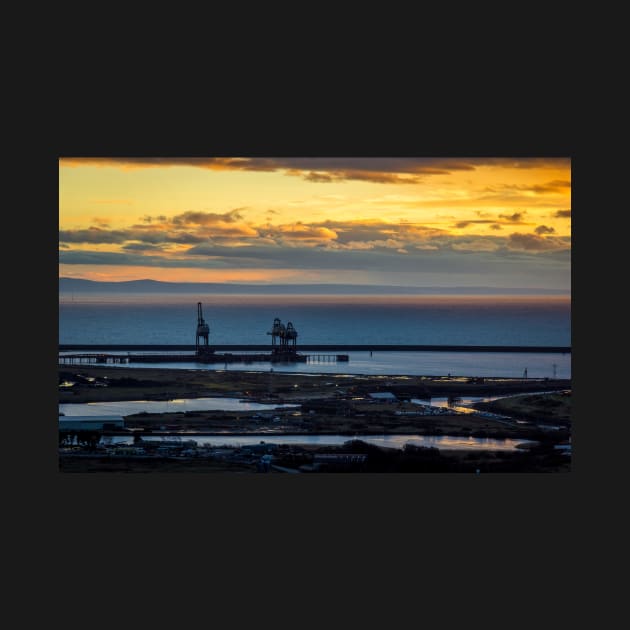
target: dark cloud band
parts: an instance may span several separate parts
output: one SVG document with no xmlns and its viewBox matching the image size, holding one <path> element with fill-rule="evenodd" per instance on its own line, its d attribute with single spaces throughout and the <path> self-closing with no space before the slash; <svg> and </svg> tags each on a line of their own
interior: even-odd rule
<svg viewBox="0 0 630 630">
<path fill-rule="evenodd" d="M 443 158 L 426 157 L 412 158 L 352 157 L 279 158 L 275 157 L 261 158 L 160 157 L 66 157 L 60 159 L 60 165 L 69 167 L 88 166 L 106 166 L 130 169 L 137 168 L 189 166 L 214 170 L 237 170 L 270 172 L 281 171 L 289 175 L 302 176 L 305 180 L 318 183 L 351 180 L 369 181 L 375 183 L 413 183 L 431 175 L 445 175 L 459 171 L 471 171 L 483 166 L 501 166 L 521 169 L 570 166 L 570 158 Z M 552 182 L 557 189 L 559 182 Z"/>
</svg>

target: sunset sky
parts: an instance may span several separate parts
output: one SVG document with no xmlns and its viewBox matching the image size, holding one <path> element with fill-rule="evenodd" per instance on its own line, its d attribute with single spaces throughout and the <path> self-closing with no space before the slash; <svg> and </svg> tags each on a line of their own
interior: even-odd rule
<svg viewBox="0 0 630 630">
<path fill-rule="evenodd" d="M 91 158 L 64 158 L 59 160 L 59 270 L 62 277 L 109 281 L 144 279 L 187 282 L 292 283 L 345 283 L 375 285 L 570 289 L 571 209 L 571 163 L 567 158 Z"/>
</svg>

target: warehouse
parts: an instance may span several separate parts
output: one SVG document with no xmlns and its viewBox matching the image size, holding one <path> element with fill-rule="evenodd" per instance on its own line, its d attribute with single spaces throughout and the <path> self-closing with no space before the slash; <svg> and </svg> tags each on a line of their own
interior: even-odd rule
<svg viewBox="0 0 630 630">
<path fill-rule="evenodd" d="M 120 416 L 67 416 L 59 416 L 59 431 L 99 431 L 117 429 L 124 429 L 124 418 Z"/>
</svg>

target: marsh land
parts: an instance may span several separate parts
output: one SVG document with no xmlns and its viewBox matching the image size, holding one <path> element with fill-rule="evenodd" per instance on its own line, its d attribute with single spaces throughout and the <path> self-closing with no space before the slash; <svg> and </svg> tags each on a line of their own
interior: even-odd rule
<svg viewBox="0 0 630 630">
<path fill-rule="evenodd" d="M 125 430 L 133 434 L 136 445 L 148 436 L 243 435 L 263 435 L 270 442 L 273 435 L 314 435 L 337 434 L 348 435 L 349 444 L 342 447 L 298 448 L 274 450 L 275 467 L 268 466 L 266 471 L 277 472 L 284 468 L 278 462 L 294 461 L 296 470 L 307 471 L 317 453 L 347 453 L 357 448 L 371 454 L 359 466 L 324 465 L 312 470 L 372 472 L 366 461 L 392 471 L 456 471 L 485 470 L 566 471 L 570 470 L 570 457 L 565 456 L 571 433 L 571 381 L 566 379 L 459 378 L 424 376 L 389 376 L 317 374 L 313 375 L 196 369 L 131 368 L 98 366 L 61 366 L 59 370 L 59 403 L 77 403 L 222 397 L 269 404 L 269 411 L 174 411 L 166 413 L 136 413 L 124 416 Z M 159 463 L 159 458 L 108 458 L 95 451 L 90 455 L 84 448 L 79 458 L 75 448 L 60 451 L 60 469 L 66 471 L 119 470 L 136 472 L 163 471 L 247 472 L 256 470 L 260 459 L 240 458 L 219 461 L 209 458 L 173 459 Z M 383 459 L 382 454 L 394 449 L 361 446 L 361 435 L 397 435 L 456 436 L 472 438 L 515 439 L 523 440 L 523 448 L 511 453 L 481 452 L 457 453 L 434 449 L 405 448 Z M 459 399 L 469 397 L 500 397 L 496 400 L 469 404 L 469 413 L 455 411 Z M 429 405 L 435 397 L 447 397 L 450 405 L 438 409 Z M 282 403 L 293 407 L 274 408 Z"/>
</svg>

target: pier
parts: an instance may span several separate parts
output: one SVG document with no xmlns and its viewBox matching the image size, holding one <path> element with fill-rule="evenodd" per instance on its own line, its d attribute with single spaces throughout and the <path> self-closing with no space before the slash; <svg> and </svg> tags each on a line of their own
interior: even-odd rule
<svg viewBox="0 0 630 630">
<path fill-rule="evenodd" d="M 88 364 L 111 364 L 183 362 L 210 364 L 246 363 L 262 362 L 290 364 L 297 363 L 335 363 L 339 361 L 347 362 L 350 358 L 345 354 L 328 354 L 306 355 L 298 353 L 297 348 L 298 333 L 292 322 L 287 322 L 286 327 L 279 318 L 275 318 L 271 330 L 265 334 L 271 335 L 271 352 L 268 346 L 251 346 L 248 353 L 216 352 L 217 347 L 209 344 L 210 327 L 203 316 L 202 305 L 199 301 L 197 308 L 196 342 L 194 346 L 144 345 L 128 345 L 79 347 L 63 345 L 59 345 L 59 352 L 71 350 L 83 350 L 83 352 L 58 355 L 59 365 Z M 132 354 L 130 350 L 143 350 L 153 350 L 150 354 Z M 109 350 L 118 350 L 119 353 L 96 352 L 95 350 Z M 186 354 L 177 351 L 194 349 L 194 353 Z M 160 354 L 158 350 L 173 351 L 168 354 Z M 223 348 L 245 349 L 239 346 L 230 346 Z"/>
<path fill-rule="evenodd" d="M 206 353 L 176 354 L 118 354 L 94 353 L 59 354 L 59 365 L 90 364 L 168 363 L 179 362 L 187 362 L 209 364 L 247 363 L 262 362 L 290 364 L 295 363 L 326 363 L 347 362 L 350 358 L 346 354 L 331 354 L 305 355 L 297 353 L 239 354 L 204 352 Z"/>
<path fill-rule="evenodd" d="M 410 351 L 433 352 L 527 352 L 571 353 L 571 346 L 482 346 L 450 345 L 415 345 L 349 344 L 301 345 L 300 350 L 316 350 L 317 354 L 300 354 L 297 349 L 298 333 L 292 322 L 283 323 L 276 317 L 270 330 L 266 334 L 271 336 L 271 346 L 256 344 L 209 344 L 210 328 L 203 316 L 202 303 L 197 303 L 196 345 L 95 344 L 89 345 L 59 344 L 59 364 L 99 364 L 162 363 L 184 362 L 208 364 L 250 363 L 261 362 L 289 364 L 300 363 L 333 363 L 349 361 L 349 354 L 337 354 L 338 351 L 354 351 L 375 352 Z M 233 353 L 227 350 L 236 350 L 241 352 Z M 144 350 L 150 353 L 137 353 Z"/>
<path fill-rule="evenodd" d="M 341 351 L 345 352 L 350 351 L 378 352 L 382 351 L 441 352 L 520 352 L 543 353 L 571 353 L 571 346 L 533 346 L 441 345 L 388 344 L 300 344 L 300 351 L 319 351 L 326 352 Z M 181 344 L 59 344 L 59 352 L 80 351 L 96 352 L 101 351 L 195 351 L 195 345 Z M 253 344 L 213 344 L 214 351 L 269 351 L 269 345 Z"/>
</svg>

